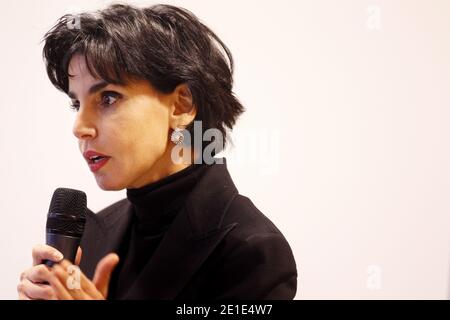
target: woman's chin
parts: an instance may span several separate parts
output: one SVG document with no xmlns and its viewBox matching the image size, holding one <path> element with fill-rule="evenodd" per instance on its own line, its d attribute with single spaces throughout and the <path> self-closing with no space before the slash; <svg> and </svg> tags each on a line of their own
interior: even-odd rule
<svg viewBox="0 0 450 320">
<path fill-rule="evenodd" d="M 111 179 L 107 177 L 103 176 L 99 176 L 95 175 L 96 180 L 97 184 L 102 190 L 107 191 L 119 191 L 124 189 L 125 188 L 123 184 L 118 181 L 116 177 L 116 179 Z"/>
</svg>

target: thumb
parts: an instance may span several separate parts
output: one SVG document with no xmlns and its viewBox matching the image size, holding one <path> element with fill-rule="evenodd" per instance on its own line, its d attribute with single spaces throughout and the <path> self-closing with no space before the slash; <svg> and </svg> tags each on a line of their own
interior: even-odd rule
<svg viewBox="0 0 450 320">
<path fill-rule="evenodd" d="M 94 277 L 93 282 L 96 287 L 101 293 L 106 300 L 107 297 L 109 284 L 112 272 L 117 265 L 119 261 L 118 255 L 114 253 L 111 253 L 101 259 L 96 268 Z"/>
</svg>

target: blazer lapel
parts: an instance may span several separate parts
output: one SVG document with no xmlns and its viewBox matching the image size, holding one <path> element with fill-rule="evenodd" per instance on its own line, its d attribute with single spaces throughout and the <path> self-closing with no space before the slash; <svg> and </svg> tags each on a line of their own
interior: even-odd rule
<svg viewBox="0 0 450 320">
<path fill-rule="evenodd" d="M 176 235 L 176 230 L 183 232 L 177 228 L 172 228 L 170 233 L 165 236 L 162 242 L 124 299 L 155 299 L 170 300 L 174 299 L 187 283 L 194 273 L 202 264 L 222 239 L 234 226 L 234 224 L 214 231 L 204 238 L 182 238 Z"/>
<path fill-rule="evenodd" d="M 85 243 L 85 245 L 89 246 L 89 250 L 83 250 L 83 254 L 80 266 L 83 271 L 88 278 L 92 279 L 94 275 L 95 269 L 99 261 L 106 255 L 112 252 L 119 253 L 119 249 L 122 243 L 123 242 L 132 219 L 132 204 L 126 199 L 119 201 L 117 206 L 110 208 L 109 207 L 102 220 L 96 214 L 91 215 L 91 219 L 89 229 L 84 232 L 88 232 Z"/>
<path fill-rule="evenodd" d="M 156 299 L 169 300 L 174 299 L 204 262 L 221 240 L 233 229 L 236 224 L 222 226 L 222 220 L 227 208 L 238 192 L 231 179 L 224 163 L 212 165 L 198 183 L 187 199 L 185 204 L 166 233 L 161 243 L 125 297 L 127 299 Z"/>
</svg>

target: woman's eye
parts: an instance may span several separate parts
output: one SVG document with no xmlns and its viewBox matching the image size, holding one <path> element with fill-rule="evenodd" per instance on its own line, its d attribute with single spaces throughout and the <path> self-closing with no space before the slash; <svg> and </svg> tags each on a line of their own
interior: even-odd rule
<svg viewBox="0 0 450 320">
<path fill-rule="evenodd" d="M 100 100 L 100 104 L 101 106 L 106 108 L 113 105 L 114 104 L 122 97 L 122 95 L 116 92 L 112 91 L 106 91 L 101 93 Z M 78 112 L 80 108 L 80 102 L 76 100 L 72 100 L 70 103 L 70 109 L 74 111 Z"/>
<path fill-rule="evenodd" d="M 116 92 L 104 92 L 102 93 L 101 104 L 106 107 L 113 105 L 120 97 L 120 94 Z"/>
<path fill-rule="evenodd" d="M 71 102 L 70 105 L 70 109 L 73 111 L 78 111 L 80 106 L 79 107 L 79 103 L 77 102 Z"/>
</svg>

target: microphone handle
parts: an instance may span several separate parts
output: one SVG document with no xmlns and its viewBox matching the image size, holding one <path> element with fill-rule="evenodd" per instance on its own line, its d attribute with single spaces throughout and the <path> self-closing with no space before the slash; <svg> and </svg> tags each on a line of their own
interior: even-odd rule
<svg viewBox="0 0 450 320">
<path fill-rule="evenodd" d="M 51 233 L 46 233 L 46 244 L 52 246 L 63 254 L 64 258 L 68 260 L 72 263 L 75 263 L 75 260 L 78 247 L 80 243 L 81 239 L 80 237 L 76 237 L 59 234 Z M 49 260 L 43 260 L 43 263 L 50 267 L 53 266 L 54 262 Z"/>
</svg>

